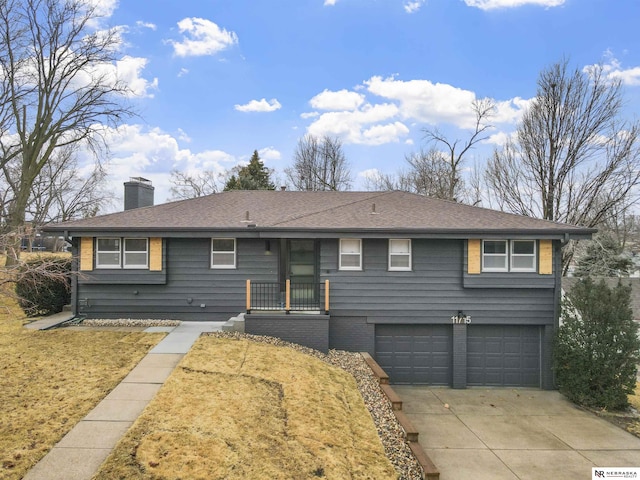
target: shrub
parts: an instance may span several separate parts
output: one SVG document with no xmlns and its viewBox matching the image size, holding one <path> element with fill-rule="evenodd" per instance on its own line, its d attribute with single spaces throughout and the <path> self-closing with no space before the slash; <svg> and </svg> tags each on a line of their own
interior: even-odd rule
<svg viewBox="0 0 640 480">
<path fill-rule="evenodd" d="M 562 307 L 562 318 L 563 322 L 558 331 L 554 351 L 554 366 L 558 386 L 561 392 L 574 402 L 585 406 L 616 410 L 628 407 L 627 395 L 635 390 L 637 366 L 640 356 L 640 341 L 638 337 L 638 327 L 634 321 L 631 306 L 631 287 L 619 284 L 614 288 L 609 288 L 602 280 L 597 284 L 588 277 L 575 284 Z"/>
<path fill-rule="evenodd" d="M 16 294 L 19 298 L 19 304 L 27 316 L 49 315 L 62 311 L 63 307 L 70 302 L 70 282 L 71 262 L 70 258 L 39 257 L 26 262 L 21 266 L 16 285 Z"/>
</svg>

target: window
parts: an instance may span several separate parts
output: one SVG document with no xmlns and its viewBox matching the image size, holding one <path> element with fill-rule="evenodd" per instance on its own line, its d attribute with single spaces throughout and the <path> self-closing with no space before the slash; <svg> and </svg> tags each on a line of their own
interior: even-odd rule
<svg viewBox="0 0 640 480">
<path fill-rule="evenodd" d="M 536 272 L 536 240 L 484 240 L 482 244 L 482 271 L 489 272 L 504 272 L 508 271 L 517 272 Z"/>
<path fill-rule="evenodd" d="M 124 238 L 124 253 L 123 262 L 124 268 L 148 268 L 148 239 L 144 238 Z"/>
<path fill-rule="evenodd" d="M 212 248 L 211 267 L 219 269 L 232 269 L 236 268 L 236 240 L 232 238 L 214 238 L 212 241 Z"/>
<path fill-rule="evenodd" d="M 362 270 L 362 239 L 340 239 L 339 266 L 339 270 Z"/>
<path fill-rule="evenodd" d="M 389 258 L 388 269 L 391 271 L 411 271 L 411 239 L 389 239 Z"/>
<path fill-rule="evenodd" d="M 147 238 L 97 238 L 96 243 L 96 268 L 109 268 L 113 269 L 122 267 L 132 269 L 136 268 L 143 269 L 148 268 L 148 253 L 149 251 Z"/>
<path fill-rule="evenodd" d="M 96 268 L 120 268 L 121 244 L 121 238 L 97 238 L 96 245 Z"/>
<path fill-rule="evenodd" d="M 508 271 L 507 256 L 507 240 L 483 240 L 483 252 L 482 257 L 483 271 Z"/>
<path fill-rule="evenodd" d="M 511 243 L 511 271 L 530 272 L 536 271 L 536 242 L 532 240 L 513 240 Z"/>
</svg>

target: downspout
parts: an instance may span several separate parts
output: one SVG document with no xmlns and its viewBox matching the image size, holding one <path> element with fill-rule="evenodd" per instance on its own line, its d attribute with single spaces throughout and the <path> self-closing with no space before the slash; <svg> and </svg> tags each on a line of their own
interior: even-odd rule
<svg viewBox="0 0 640 480">
<path fill-rule="evenodd" d="M 72 246 L 71 250 L 72 256 L 72 265 L 71 269 L 72 273 L 71 280 L 71 306 L 74 319 L 78 314 L 78 277 L 79 273 L 78 250 L 77 240 L 74 240 L 73 237 L 69 236 L 69 232 L 65 229 L 63 237 L 65 241 L 69 242 Z"/>
</svg>

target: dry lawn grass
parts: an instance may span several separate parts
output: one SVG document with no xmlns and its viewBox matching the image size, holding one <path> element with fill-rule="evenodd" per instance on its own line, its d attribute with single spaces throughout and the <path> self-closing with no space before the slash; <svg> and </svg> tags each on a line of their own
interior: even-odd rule
<svg viewBox="0 0 640 480">
<path fill-rule="evenodd" d="M 0 403 L 2 410 L 0 417 L 0 479 L 19 479 L 41 458 L 119 382 L 164 335 L 120 332 L 74 332 L 59 330 L 45 332 L 25 330 L 22 326 L 25 320 L 15 302 L 0 293 Z"/>
<path fill-rule="evenodd" d="M 383 479 L 398 478 L 385 454 L 371 417 L 366 408 L 352 376 L 319 360 L 291 349 L 248 341 L 209 337 L 200 338 L 93 479 L 111 480 L 116 479 L 304 479 L 319 478 L 342 479 Z"/>
</svg>

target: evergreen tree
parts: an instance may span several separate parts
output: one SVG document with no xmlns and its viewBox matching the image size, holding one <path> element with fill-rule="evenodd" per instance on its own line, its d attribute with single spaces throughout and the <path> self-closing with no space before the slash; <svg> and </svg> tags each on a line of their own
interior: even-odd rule
<svg viewBox="0 0 640 480">
<path fill-rule="evenodd" d="M 632 267 L 632 262 L 629 257 L 625 256 L 621 246 L 610 233 L 604 232 L 595 236 L 586 249 L 584 253 L 578 261 L 575 276 L 579 277 L 592 276 L 611 277 L 628 276 Z"/>
<path fill-rule="evenodd" d="M 257 151 L 255 149 L 248 165 L 242 167 L 238 166 L 233 169 L 233 173 L 224 186 L 224 191 L 235 190 L 275 190 L 275 186 L 271 180 L 272 171 L 266 167 L 260 158 Z"/>
<path fill-rule="evenodd" d="M 562 318 L 563 322 L 558 331 L 554 351 L 554 365 L 558 386 L 561 392 L 574 402 L 591 407 L 604 408 L 611 410 L 624 409 L 628 404 L 627 395 L 633 393 L 636 385 L 637 366 L 640 359 L 640 340 L 638 336 L 638 327 L 634 321 L 631 305 L 631 287 L 620 284 L 611 290 L 602 280 L 597 284 L 588 277 L 575 284 L 562 308 Z"/>
</svg>

